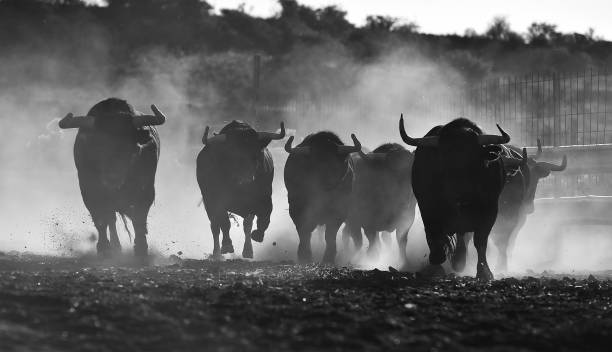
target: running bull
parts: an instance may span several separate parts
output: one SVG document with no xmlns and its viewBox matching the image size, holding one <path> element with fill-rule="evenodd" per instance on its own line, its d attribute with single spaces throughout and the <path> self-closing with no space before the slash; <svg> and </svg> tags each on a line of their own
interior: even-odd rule
<svg viewBox="0 0 612 352">
<path fill-rule="evenodd" d="M 323 261 L 327 263 L 334 263 L 336 254 L 336 236 L 339 228 L 346 219 L 350 205 L 353 176 L 353 166 L 351 161 L 350 154 L 361 150 L 361 146 L 355 136 L 351 135 L 355 146 L 346 146 L 335 133 L 324 131 L 309 135 L 296 147 L 292 147 L 293 137 L 289 137 L 284 149 L 290 154 L 286 162 L 284 172 L 284 179 L 288 194 L 289 212 L 297 230 L 299 238 L 298 255 L 299 262 L 304 263 L 312 261 L 311 242 L 311 234 L 318 225 L 325 225 L 325 233 L 326 247 Z"/>
<path fill-rule="evenodd" d="M 427 242 L 430 249 L 429 260 L 430 265 L 425 271 L 434 274 L 443 273 L 442 263 L 446 260 L 447 254 L 453 254 L 452 264 L 455 269 L 458 262 L 465 261 L 465 253 L 454 254 L 453 241 L 454 235 L 461 236 L 468 232 L 474 232 L 474 243 L 478 254 L 477 269 L 477 278 L 490 281 L 493 277 L 487 262 L 486 253 L 488 237 L 495 222 L 498 212 L 498 201 L 505 182 L 505 167 L 499 145 L 510 142 L 510 137 L 498 126 L 501 136 L 484 134 L 478 126 L 468 119 L 458 118 L 443 126 L 437 126 L 432 129 L 422 138 L 411 138 L 406 133 L 402 116 L 399 123 L 400 135 L 405 143 L 416 147 L 412 175 L 412 183 L 425 228 Z"/>
<path fill-rule="evenodd" d="M 353 239 L 357 250 L 362 246 L 362 228 L 369 242 L 368 255 L 377 256 L 379 248 L 379 231 L 396 232 L 396 237 L 402 262 L 405 266 L 407 261 L 406 250 L 407 236 L 415 218 L 416 199 L 413 194 L 411 182 L 412 166 L 414 158 L 413 154 L 397 143 L 388 143 L 380 146 L 370 153 L 359 152 L 359 158 L 354 159 L 355 169 L 355 176 L 353 185 L 351 205 L 343 234 L 346 239 L 348 233 Z"/>
<path fill-rule="evenodd" d="M 517 234 L 525 223 L 527 216 L 534 212 L 534 200 L 539 180 L 548 176 L 551 172 L 564 171 L 567 165 L 567 159 L 564 155 L 561 165 L 545 162 L 537 162 L 536 160 L 542 153 L 540 141 L 538 139 L 538 153 L 533 157 L 528 157 L 525 152 L 521 155 L 520 149 L 510 145 L 504 148 L 504 153 L 507 157 L 525 160 L 518 167 L 509 170 L 508 178 L 499 200 L 499 214 L 492 231 L 492 239 L 499 252 L 498 268 L 503 271 L 507 270 L 508 257 L 511 253 Z"/>
<path fill-rule="evenodd" d="M 160 150 L 160 142 L 158 134 L 153 125 L 162 125 L 167 117 L 154 105 L 150 105 L 154 115 L 146 115 L 135 110 L 127 101 L 115 98 L 109 98 L 94 105 L 85 116 L 74 116 L 71 112 L 58 122 L 61 129 L 78 128 L 74 149 L 74 157 L 83 201 L 90 213 L 98 233 L 97 251 L 99 255 L 105 256 L 122 251 L 116 228 L 116 213 L 131 218 L 135 232 L 134 252 L 137 257 L 146 257 L 148 253 L 147 236 L 147 219 L 149 210 L 155 198 L 154 182 Z M 110 229 L 110 242 L 107 236 L 107 229 Z"/>
<path fill-rule="evenodd" d="M 219 134 L 209 137 L 209 127 L 206 128 L 202 141 L 204 146 L 197 158 L 196 174 L 204 205 L 209 218 L 214 242 L 213 256 L 218 258 L 222 254 L 235 252 L 229 235 L 230 227 L 229 212 L 242 216 L 245 239 L 242 255 L 245 258 L 254 258 L 251 239 L 262 243 L 265 232 L 269 225 L 272 208 L 272 185 L 274 173 L 273 161 L 267 146 L 273 140 L 283 139 L 285 135 L 284 123 L 281 123 L 280 133 L 258 132 L 245 122 L 234 120 L 222 128 Z M 257 229 L 251 232 L 255 216 L 257 219 Z M 223 232 L 222 244 L 218 244 L 220 231 Z"/>
</svg>

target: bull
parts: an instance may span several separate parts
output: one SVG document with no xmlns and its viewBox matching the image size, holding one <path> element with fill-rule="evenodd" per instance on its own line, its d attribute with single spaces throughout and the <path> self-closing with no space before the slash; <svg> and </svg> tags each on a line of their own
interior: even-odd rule
<svg viewBox="0 0 612 352">
<path fill-rule="evenodd" d="M 229 233 L 230 229 L 229 212 L 242 217 L 245 240 L 242 254 L 243 258 L 253 258 L 252 240 L 263 242 L 265 232 L 269 226 L 272 209 L 272 185 L 274 173 L 273 160 L 267 146 L 273 140 L 283 139 L 285 135 L 284 123 L 281 123 L 280 133 L 258 132 L 245 122 L 234 120 L 223 127 L 217 135 L 209 137 L 209 127 L 206 127 L 202 140 L 204 145 L 197 158 L 196 175 L 205 208 L 209 218 L 214 242 L 213 256 L 217 258 L 223 254 L 235 252 Z M 251 232 L 255 217 L 257 217 L 257 228 Z M 221 246 L 218 239 L 221 231 L 223 235 Z"/>
<path fill-rule="evenodd" d="M 353 239 L 357 250 L 362 246 L 362 228 L 368 240 L 368 255 L 376 256 L 379 248 L 379 232 L 396 232 L 396 237 L 402 262 L 405 267 L 407 260 L 406 252 L 407 236 L 415 218 L 416 199 L 413 194 L 411 182 L 412 166 L 414 158 L 413 154 L 397 143 L 388 143 L 380 146 L 370 153 L 359 152 L 360 158 L 355 160 L 355 174 L 351 199 L 351 205 L 344 230 L 343 235 L 349 234 Z"/>
<path fill-rule="evenodd" d="M 510 255 L 517 235 L 525 223 L 528 215 L 534 213 L 534 200 L 539 180 L 548 176 L 552 172 L 564 171 L 567 166 L 567 159 L 564 155 L 561 165 L 545 162 L 535 161 L 542 153 L 540 141 L 538 139 L 538 153 L 533 157 L 528 157 L 524 152 L 522 156 L 519 148 L 510 145 L 503 149 L 507 157 L 525 160 L 517 168 L 511 170 L 499 200 L 499 214 L 492 231 L 492 239 L 499 252 L 498 263 L 499 270 L 507 271 L 508 256 Z"/>
<path fill-rule="evenodd" d="M 326 247 L 323 259 L 324 263 L 334 263 L 336 255 L 336 236 L 339 228 L 346 219 L 350 205 L 353 180 L 353 165 L 349 154 L 361 151 L 361 146 L 355 136 L 351 135 L 355 146 L 346 146 L 335 133 L 324 131 L 308 135 L 297 147 L 292 147 L 293 137 L 289 138 L 284 149 L 289 153 L 284 170 L 284 179 L 288 194 L 289 212 L 297 230 L 299 238 L 299 242 L 297 256 L 300 263 L 312 262 L 311 241 L 311 234 L 318 225 L 325 225 L 325 235 Z"/>
<path fill-rule="evenodd" d="M 404 143 L 416 147 L 412 172 L 412 184 L 425 228 L 427 242 L 430 250 L 428 267 L 424 273 L 435 275 L 443 274 L 444 270 L 441 265 L 445 262 L 448 254 L 453 254 L 453 268 L 457 268 L 457 263 L 465 260 L 465 253 L 454 254 L 453 239 L 468 232 L 474 232 L 474 243 L 478 255 L 477 268 L 477 278 L 484 280 L 493 280 L 493 275 L 488 265 L 486 254 L 488 237 L 495 222 L 498 212 L 498 201 L 505 183 L 505 160 L 501 157 L 500 144 L 507 144 L 511 137 L 498 126 L 501 135 L 487 135 L 473 122 L 464 118 L 458 118 L 443 126 L 437 126 L 432 129 L 422 138 L 412 138 L 406 134 L 402 115 L 399 125 L 400 134 Z"/>
<path fill-rule="evenodd" d="M 150 105 L 154 115 L 146 115 L 135 110 L 127 101 L 115 98 L 109 98 L 94 105 L 85 116 L 74 116 L 71 112 L 58 122 L 61 129 L 78 128 L 74 146 L 74 159 L 77 170 L 80 189 L 85 206 L 89 211 L 98 233 L 97 251 L 100 256 L 107 256 L 122 251 L 116 228 L 116 214 L 130 218 L 135 232 L 134 245 L 134 254 L 139 257 L 146 257 L 148 253 L 147 234 L 147 217 L 155 196 L 154 182 L 160 151 L 160 140 L 156 129 L 151 126 L 164 124 L 166 117 L 155 105 Z M 110 233 L 110 242 L 107 236 L 107 228 Z"/>
</svg>

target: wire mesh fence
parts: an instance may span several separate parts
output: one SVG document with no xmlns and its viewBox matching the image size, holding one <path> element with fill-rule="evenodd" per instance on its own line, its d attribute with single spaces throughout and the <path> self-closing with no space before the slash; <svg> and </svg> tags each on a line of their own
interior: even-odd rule
<svg viewBox="0 0 612 352">
<path fill-rule="evenodd" d="M 510 131 L 515 143 L 523 145 L 535 145 L 538 138 L 546 145 L 552 146 L 573 145 L 588 145 L 612 143 L 612 115 L 611 111 L 612 95 L 612 76 L 607 72 L 588 71 L 569 74 L 534 74 L 524 77 L 506 77 L 485 81 L 473 87 L 468 87 L 451 99 L 446 109 L 448 117 L 465 116 L 475 120 L 490 128 L 499 122 L 506 130 Z"/>
</svg>

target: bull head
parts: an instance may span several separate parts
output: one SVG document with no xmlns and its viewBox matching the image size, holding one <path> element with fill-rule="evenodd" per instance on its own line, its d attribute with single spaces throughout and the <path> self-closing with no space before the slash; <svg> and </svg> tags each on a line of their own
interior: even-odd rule
<svg viewBox="0 0 612 352">
<path fill-rule="evenodd" d="M 404 125 L 403 115 L 402 113 L 399 124 L 400 134 L 404 142 L 409 145 L 417 147 L 437 147 L 439 142 L 439 136 L 428 136 L 420 138 L 413 138 L 407 135 Z M 478 143 L 481 145 L 500 144 L 504 144 L 510 142 L 510 137 L 498 124 L 497 126 L 502 136 L 492 135 L 478 135 Z"/>
<path fill-rule="evenodd" d="M 279 132 L 257 132 L 258 139 L 261 141 L 266 141 L 268 142 L 272 140 L 279 140 L 284 138 L 286 134 L 284 122 L 280 122 L 280 128 Z M 204 134 L 202 138 L 202 143 L 205 145 L 212 145 L 225 142 L 227 140 L 227 136 L 224 134 L 217 134 L 210 138 L 208 136 L 210 130 L 209 126 L 206 126 Z"/>
<path fill-rule="evenodd" d="M 146 125 L 161 125 L 165 123 L 166 117 L 155 105 L 151 105 L 151 109 L 154 115 L 148 115 L 137 112 L 138 113 L 131 117 L 133 126 L 138 129 Z M 86 115 L 84 116 L 74 116 L 71 112 L 59 121 L 59 126 L 61 129 L 82 128 L 93 128 L 95 124 L 95 117 Z"/>
<path fill-rule="evenodd" d="M 357 152 L 361 152 L 361 144 L 354 134 L 350 134 L 354 145 L 352 146 L 341 145 L 337 146 L 336 152 L 341 155 L 345 156 L 351 153 Z M 285 151 L 290 154 L 306 155 L 311 152 L 311 148 L 307 146 L 296 147 L 294 148 L 292 147 L 292 143 L 294 139 L 294 136 L 290 136 L 288 140 L 285 145 Z"/>
</svg>

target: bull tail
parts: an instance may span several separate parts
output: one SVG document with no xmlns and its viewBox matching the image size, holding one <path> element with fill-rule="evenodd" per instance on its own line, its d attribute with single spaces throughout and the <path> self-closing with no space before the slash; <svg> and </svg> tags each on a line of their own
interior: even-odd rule
<svg viewBox="0 0 612 352">
<path fill-rule="evenodd" d="M 458 238 L 457 234 L 453 234 L 451 235 L 447 235 L 445 239 L 446 239 L 444 245 L 444 250 L 447 258 L 449 261 L 455 252 L 457 245 Z"/>
<path fill-rule="evenodd" d="M 128 234 L 129 239 L 130 241 L 131 244 L 132 242 L 132 235 L 127 223 L 127 220 L 125 214 L 121 213 L 119 213 L 119 214 L 121 218 L 125 229 Z"/>
</svg>

